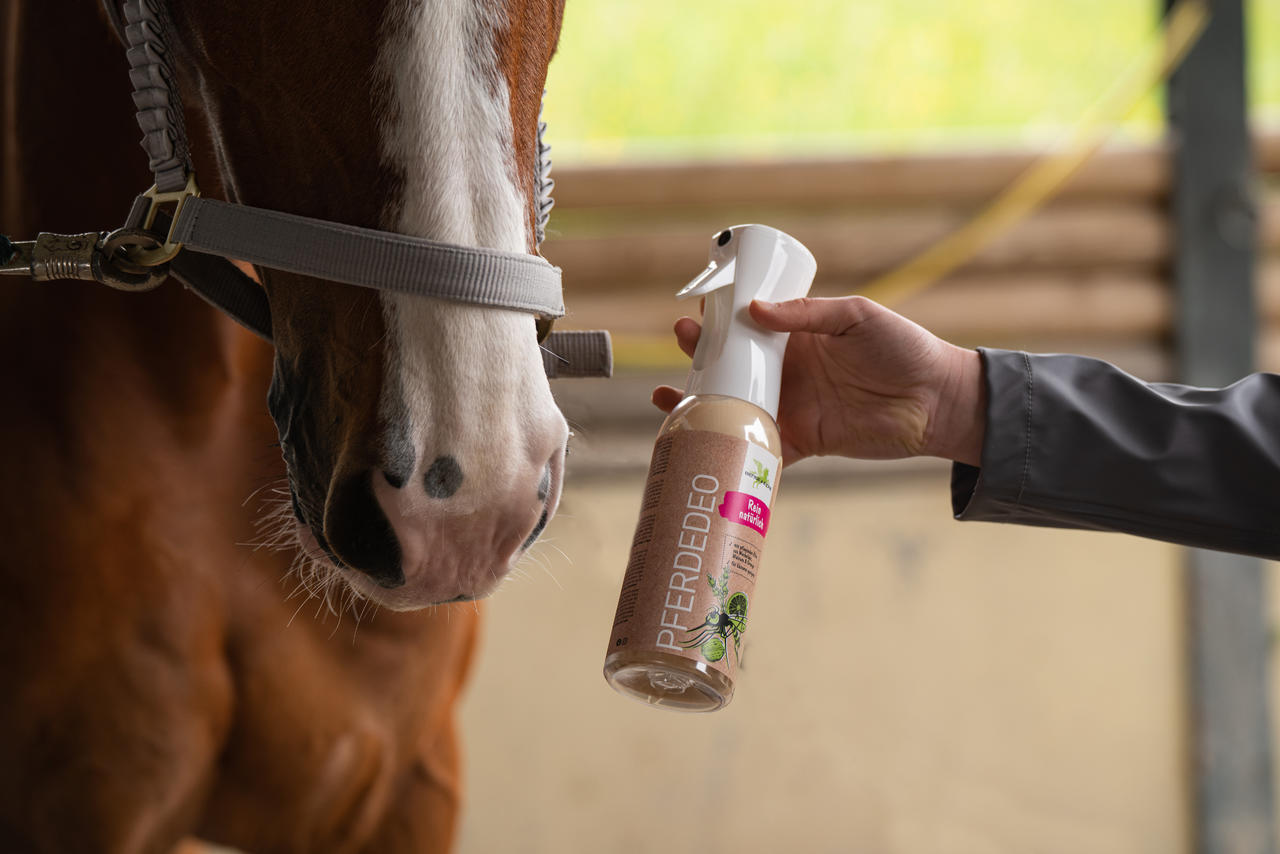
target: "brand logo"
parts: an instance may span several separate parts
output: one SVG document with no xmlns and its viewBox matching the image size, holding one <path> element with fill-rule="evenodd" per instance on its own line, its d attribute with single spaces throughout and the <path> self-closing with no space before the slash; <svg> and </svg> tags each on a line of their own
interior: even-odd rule
<svg viewBox="0 0 1280 854">
<path fill-rule="evenodd" d="M 754 465 L 754 471 L 749 469 L 744 472 L 746 476 L 751 477 L 753 485 L 772 490 L 772 485 L 770 481 L 770 469 L 766 468 L 761 460 L 757 459 L 751 461 Z"/>
<path fill-rule="evenodd" d="M 750 493 L 760 500 L 767 504 L 772 501 L 772 495 L 781 461 L 762 447 L 748 443 L 742 470 L 739 480 L 738 491 Z"/>
</svg>

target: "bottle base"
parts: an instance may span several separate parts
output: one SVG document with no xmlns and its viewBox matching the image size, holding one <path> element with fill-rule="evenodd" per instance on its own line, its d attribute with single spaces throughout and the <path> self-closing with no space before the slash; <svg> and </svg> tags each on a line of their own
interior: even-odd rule
<svg viewBox="0 0 1280 854">
<path fill-rule="evenodd" d="M 733 697 L 733 683 L 723 674 L 685 658 L 661 652 L 618 652 L 609 656 L 605 661 L 604 675 L 610 686 L 620 693 L 648 705 L 677 711 L 694 712 L 710 712 L 725 707 Z"/>
</svg>

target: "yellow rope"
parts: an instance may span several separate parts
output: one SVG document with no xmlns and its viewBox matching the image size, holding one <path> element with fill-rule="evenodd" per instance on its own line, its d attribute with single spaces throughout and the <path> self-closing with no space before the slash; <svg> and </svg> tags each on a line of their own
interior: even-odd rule
<svg viewBox="0 0 1280 854">
<path fill-rule="evenodd" d="M 1162 37 L 1154 37 L 1110 90 L 1097 101 L 1076 126 L 1061 151 L 1041 157 L 969 222 L 910 260 L 859 288 L 858 293 L 883 304 L 896 303 L 920 292 L 973 257 L 978 251 L 1044 204 L 1100 147 L 1116 123 L 1135 108 L 1145 94 L 1174 70 L 1198 40 L 1208 23 L 1209 11 L 1206 0 L 1181 0 L 1167 17 Z"/>
<path fill-rule="evenodd" d="M 971 220 L 918 255 L 859 288 L 857 292 L 883 304 L 894 304 L 921 292 L 972 258 L 977 252 L 1043 205 L 1099 148 L 1117 124 L 1137 106 L 1144 96 L 1176 69 L 1206 29 L 1210 15 L 1207 0 L 1180 0 L 1167 16 L 1162 26 L 1114 84 L 1082 117 L 1059 150 L 1039 158 Z M 671 338 L 626 334 L 614 336 L 615 363 L 622 369 L 677 369 L 686 363 Z"/>
</svg>

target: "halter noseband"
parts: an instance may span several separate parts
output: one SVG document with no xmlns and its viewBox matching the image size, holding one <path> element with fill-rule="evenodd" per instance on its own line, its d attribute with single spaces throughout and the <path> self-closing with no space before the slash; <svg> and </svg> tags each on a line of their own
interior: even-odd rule
<svg viewBox="0 0 1280 854">
<path fill-rule="evenodd" d="M 227 259 L 352 285 L 534 313 L 548 377 L 610 376 L 612 365 L 609 337 L 606 331 L 550 332 L 551 322 L 564 315 L 560 270 L 540 256 L 456 245 L 199 197 L 192 168 L 168 34 L 172 27 L 164 0 L 103 0 L 107 15 L 126 48 L 137 116 L 156 185 L 136 199 L 124 227 L 108 234 L 40 235 L 35 242 L 12 244 L 0 236 L 0 273 L 26 275 L 39 280 L 72 278 L 98 281 L 123 290 L 148 290 L 170 275 L 253 332 L 271 341 L 271 320 L 265 291 Z M 546 125 L 539 119 L 536 238 L 540 243 L 551 207 L 548 148 L 542 138 Z"/>
</svg>

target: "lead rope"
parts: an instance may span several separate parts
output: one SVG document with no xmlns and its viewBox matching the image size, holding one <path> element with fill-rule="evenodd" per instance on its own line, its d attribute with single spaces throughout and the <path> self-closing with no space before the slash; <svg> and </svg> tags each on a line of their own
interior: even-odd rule
<svg viewBox="0 0 1280 854">
<path fill-rule="evenodd" d="M 271 340 L 270 312 L 263 289 L 226 259 L 233 258 L 260 266 L 365 287 L 535 313 L 547 377 L 611 376 L 611 346 L 607 331 L 550 332 L 551 322 L 564 314 L 560 271 L 540 256 L 452 245 L 403 235 L 200 198 L 191 164 L 168 34 L 172 25 L 162 0 L 125 0 L 122 20 L 113 0 L 104 0 L 113 26 L 126 43 L 137 118 L 156 184 L 135 201 L 124 227 L 108 234 L 40 235 L 35 242 L 0 243 L 0 274 L 27 275 L 39 281 L 67 278 L 98 281 L 126 291 L 155 288 L 170 274 L 214 306 L 265 339 Z M 539 119 L 536 232 L 540 242 L 551 209 L 548 147 L 542 138 L 546 124 Z"/>
<path fill-rule="evenodd" d="M 137 121 L 143 133 L 141 144 L 148 157 L 156 188 L 163 193 L 180 192 L 186 187 L 193 169 L 190 157 L 181 98 L 170 53 L 168 34 L 172 28 L 167 7 L 156 0 L 126 0 L 123 6 L 125 23 L 126 57 L 129 63 Z"/>
</svg>

